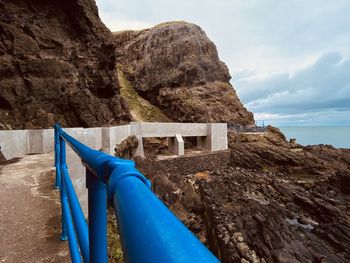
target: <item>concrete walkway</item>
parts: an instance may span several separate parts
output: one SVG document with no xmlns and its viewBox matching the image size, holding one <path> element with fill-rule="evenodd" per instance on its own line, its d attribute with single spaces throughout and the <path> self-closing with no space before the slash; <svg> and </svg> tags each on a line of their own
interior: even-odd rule
<svg viewBox="0 0 350 263">
<path fill-rule="evenodd" d="M 18 161 L 4 165 L 0 165 L 0 262 L 70 262 L 67 242 L 63 242 L 59 240 L 60 232 L 60 210 L 59 195 L 58 191 L 53 188 L 55 178 L 53 166 L 53 153 L 48 154 L 28 155 Z"/>
</svg>

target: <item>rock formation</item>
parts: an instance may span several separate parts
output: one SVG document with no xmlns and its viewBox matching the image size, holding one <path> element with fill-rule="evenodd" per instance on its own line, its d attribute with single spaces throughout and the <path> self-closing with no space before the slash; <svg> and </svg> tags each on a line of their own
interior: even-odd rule
<svg viewBox="0 0 350 263">
<path fill-rule="evenodd" d="M 125 139 L 119 144 L 116 145 L 114 151 L 115 149 L 115 156 L 125 159 L 128 159 L 133 160 L 135 155 L 138 144 L 137 136 L 133 135 Z"/>
<path fill-rule="evenodd" d="M 107 124 L 115 124 L 130 119 L 126 103 L 120 98 L 115 73 L 115 46 L 110 32 L 99 19 L 96 5 L 93 0 L 66 0 L 58 1 L 40 0 L 36 1 L 24 0 L 18 0 L 8 1 L 0 0 L 0 129 L 21 128 L 49 128 L 55 121 L 59 121 L 65 126 L 99 126 Z"/>
<path fill-rule="evenodd" d="M 121 69 L 138 94 L 166 113 L 171 120 L 182 122 L 225 122 L 246 125 L 254 124 L 253 115 L 245 109 L 229 82 L 231 77 L 225 64 L 219 60 L 217 49 L 199 26 L 184 22 L 171 22 L 161 24 L 149 29 L 138 31 L 127 31 L 114 33 L 117 50 L 117 61 Z"/>
<path fill-rule="evenodd" d="M 250 134 L 229 132 L 230 150 L 211 154 L 211 156 L 190 155 L 174 159 L 137 160 L 141 170 L 152 180 L 154 190 L 174 212 L 219 258 L 223 262 L 257 262 L 264 263 L 301 262 L 350 262 L 350 223 L 349 219 L 350 197 L 350 149 L 337 149 L 331 146 L 321 145 L 296 147 L 287 142 L 283 134 L 276 128 L 268 127 L 266 134 Z"/>
</svg>

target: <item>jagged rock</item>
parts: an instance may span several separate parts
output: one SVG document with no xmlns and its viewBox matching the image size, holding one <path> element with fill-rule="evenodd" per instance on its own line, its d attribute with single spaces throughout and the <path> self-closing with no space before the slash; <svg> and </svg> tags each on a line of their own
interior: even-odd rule
<svg viewBox="0 0 350 263">
<path fill-rule="evenodd" d="M 122 70 L 137 92 L 162 110 L 173 120 L 183 122 L 228 122 L 243 125 L 249 125 L 254 123 L 253 114 L 247 111 L 239 100 L 234 90 L 229 82 L 230 76 L 227 66 L 219 60 L 217 49 L 199 26 L 184 22 L 171 22 L 161 24 L 149 29 L 138 31 L 127 31 L 115 33 L 115 40 L 117 48 L 117 60 Z"/>
<path fill-rule="evenodd" d="M 296 148 L 298 147 L 298 145 L 295 138 L 291 138 L 289 142 L 291 146 L 291 147 Z"/>
<path fill-rule="evenodd" d="M 99 19 L 96 5 L 93 0 L 71 0 L 53 1 L 45 0 L 31 1 L 20 0 L 8 1 L 0 0 L 0 119 L 13 128 L 47 128 L 59 120 L 64 126 L 98 126 L 130 120 L 126 103 L 120 98 L 115 73 L 115 46 L 110 32 Z"/>
<path fill-rule="evenodd" d="M 250 134 L 238 133 L 231 130 L 228 133 L 229 146 L 232 150 L 232 164 L 242 167 L 257 169 L 267 171 L 276 172 L 276 171 L 294 174 L 303 174 L 307 173 L 325 175 L 329 175 L 341 171 L 345 173 L 349 169 L 350 163 L 350 149 L 338 149 L 331 146 L 324 145 L 304 146 L 293 147 L 285 139 L 284 135 L 277 129 L 269 126 L 265 134 Z"/>
<path fill-rule="evenodd" d="M 136 136 L 135 135 L 131 135 L 133 136 L 130 136 L 121 142 L 120 144 L 116 145 L 115 150 L 115 156 L 125 159 L 133 159 L 136 152 L 136 150 L 138 146 L 138 141 Z"/>
<path fill-rule="evenodd" d="M 202 179 L 195 170 L 192 175 L 190 169 L 179 176 L 180 166 L 172 172 L 168 169 L 154 169 L 144 173 L 152 178 L 154 170 L 158 172 L 155 190 L 170 208 L 181 218 L 195 214 L 201 228 L 194 227 L 192 220 L 183 220 L 197 235 L 207 241 L 207 245 L 219 258 L 221 262 L 240 262 L 243 258 L 248 262 L 349 262 L 350 232 L 349 215 L 350 169 L 350 150 L 321 145 L 293 148 L 279 130 L 268 126 L 266 133 L 249 137 L 244 134 L 230 132 L 229 137 L 231 152 L 231 159 L 228 165 L 214 165 L 205 168 L 206 180 Z M 182 194 L 177 196 L 168 196 L 175 189 L 191 198 L 182 198 Z M 187 194 L 199 191 L 199 197 Z M 166 183 L 160 183 L 162 178 L 166 178 Z M 195 205 L 189 200 L 197 200 Z"/>
<path fill-rule="evenodd" d="M 343 180 L 338 173 L 328 178 L 324 176 L 307 174 L 301 175 L 284 175 L 280 173 L 273 175 L 242 168 L 227 167 L 211 176 L 211 181 L 199 181 L 204 210 L 210 219 L 210 226 L 219 230 L 219 236 L 213 235 L 208 237 L 209 245 L 217 254 L 222 255 L 221 262 L 235 262 L 230 259 L 237 253 L 252 262 L 320 262 L 319 258 L 323 258 L 328 262 L 349 262 L 350 229 L 347 212 L 349 199 L 345 193 L 339 191 L 339 182 Z M 230 231 L 231 239 L 236 245 L 236 251 L 232 251 L 232 246 L 215 241 L 223 235 L 220 226 L 229 222 L 235 224 Z M 264 198 L 270 201 L 266 203 L 262 203 L 255 198 L 258 194 L 252 195 L 246 193 L 263 193 Z M 295 212 L 290 213 L 290 208 L 287 204 L 293 202 L 296 208 Z M 307 184 L 300 184 L 300 180 L 309 180 L 315 182 L 311 185 Z M 331 191 L 337 192 L 337 198 L 333 201 Z M 237 241 L 240 236 L 244 236 L 244 243 Z M 212 203 L 215 203 L 215 209 L 212 208 Z"/>
</svg>

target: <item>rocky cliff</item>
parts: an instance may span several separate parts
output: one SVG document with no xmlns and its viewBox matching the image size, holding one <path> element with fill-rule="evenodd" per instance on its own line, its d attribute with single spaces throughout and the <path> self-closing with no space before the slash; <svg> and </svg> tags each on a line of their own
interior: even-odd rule
<svg viewBox="0 0 350 263">
<path fill-rule="evenodd" d="M 128 31 L 114 33 L 117 53 L 117 62 L 125 76 L 139 95 L 163 111 L 171 120 L 182 122 L 225 122 L 243 125 L 249 125 L 254 123 L 253 114 L 247 111 L 239 100 L 233 88 L 229 82 L 230 76 L 227 66 L 219 59 L 217 50 L 214 44 L 199 26 L 184 22 L 171 22 L 161 24 L 149 29 L 138 31 Z"/>
<path fill-rule="evenodd" d="M 36 1 L 22 0 L 0 1 L 0 129 L 21 128 L 46 128 L 52 125 L 55 121 L 59 121 L 65 126 L 99 126 L 107 124 L 115 124 L 130 119 L 126 103 L 120 98 L 115 71 L 115 46 L 110 32 L 99 19 L 96 5 L 93 0 L 66 0 L 58 1 L 40 0 Z"/>
</svg>

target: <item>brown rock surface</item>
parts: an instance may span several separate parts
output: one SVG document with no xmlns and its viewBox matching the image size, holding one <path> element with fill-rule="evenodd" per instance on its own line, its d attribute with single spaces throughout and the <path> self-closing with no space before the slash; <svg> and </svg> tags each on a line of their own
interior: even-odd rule
<svg viewBox="0 0 350 263">
<path fill-rule="evenodd" d="M 115 156 L 125 159 L 134 159 L 134 156 L 136 152 L 136 150 L 138 146 L 138 141 L 136 136 L 135 135 L 131 135 L 133 136 L 130 136 L 124 140 L 119 144 L 115 146 Z"/>
<path fill-rule="evenodd" d="M 149 29 L 138 31 L 130 31 L 118 32 L 114 34 L 117 48 L 117 61 L 120 65 L 125 75 L 139 94 L 165 112 L 173 121 L 190 122 L 227 122 L 245 125 L 249 125 L 254 123 L 253 115 L 245 109 L 229 82 L 230 76 L 227 66 L 219 60 L 217 49 L 199 26 L 184 22 L 170 22 L 161 24 Z"/>
<path fill-rule="evenodd" d="M 350 167 L 350 149 L 337 149 L 330 145 L 319 145 L 294 147 L 296 145 L 288 143 L 283 134 L 276 128 L 268 127 L 267 132 L 263 134 L 253 134 L 237 133 L 231 130 L 228 134 L 229 140 L 229 146 L 232 150 L 232 164 L 243 167 L 248 168 L 296 174 L 308 174 L 333 175 L 339 172 L 348 172 Z"/>
<path fill-rule="evenodd" d="M 348 181 L 350 177 L 340 174 L 329 177 L 308 174 L 296 176 L 269 172 L 265 173 L 237 167 L 228 167 L 209 174 L 212 179 L 208 181 L 202 181 L 200 185 L 205 214 L 213 228 L 211 234 L 208 238 L 210 246 L 220 257 L 223 262 L 239 262 L 241 258 L 254 262 L 254 256 L 259 260 L 263 259 L 268 262 L 350 262 L 350 242 L 349 201 L 348 190 L 338 188 L 341 180 Z M 239 240 L 234 236 L 241 232 L 243 239 Z"/>
<path fill-rule="evenodd" d="M 14 128 L 46 128 L 52 125 L 55 121 L 59 121 L 65 126 L 96 126 L 110 123 L 114 124 L 124 120 L 129 120 L 127 106 L 120 97 L 115 74 L 115 48 L 111 34 L 100 20 L 95 2 L 91 0 L 66 0 L 58 1 L 40 0 L 36 1 L 22 0 L 5 1 L 0 0 L 0 125 L 1 129 Z"/>
<path fill-rule="evenodd" d="M 300 146 L 291 145 L 279 130 L 268 126 L 266 133 L 237 133 L 232 130 L 229 132 L 230 158 L 224 162 L 226 153 L 213 153 L 209 161 L 202 156 L 188 156 L 166 160 L 138 160 L 141 170 L 152 180 L 155 191 L 174 212 L 219 258 L 223 262 L 344 262 L 350 262 L 350 197 L 350 149 L 337 149 L 328 145 Z"/>
</svg>

